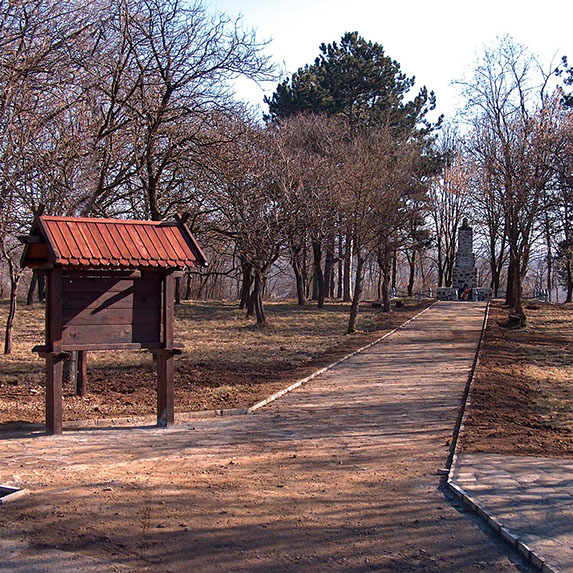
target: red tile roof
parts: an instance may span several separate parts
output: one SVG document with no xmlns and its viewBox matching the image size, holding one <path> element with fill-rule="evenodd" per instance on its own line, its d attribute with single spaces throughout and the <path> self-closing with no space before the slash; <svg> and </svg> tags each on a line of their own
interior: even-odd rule
<svg viewBox="0 0 573 573">
<path fill-rule="evenodd" d="M 206 264 L 204 255 L 184 222 L 166 222 L 66 217 L 41 216 L 34 234 L 42 234 L 48 245 L 48 261 L 58 266 L 89 268 L 115 268 L 122 269 L 154 267 L 161 268 L 177 268 L 202 266 Z M 26 251 L 23 258 L 24 263 L 34 267 L 34 261 L 26 259 Z"/>
</svg>

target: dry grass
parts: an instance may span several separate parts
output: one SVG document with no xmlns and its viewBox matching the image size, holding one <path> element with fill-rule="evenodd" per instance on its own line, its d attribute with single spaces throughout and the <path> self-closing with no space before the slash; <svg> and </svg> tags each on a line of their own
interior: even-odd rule
<svg viewBox="0 0 573 573">
<path fill-rule="evenodd" d="M 176 410 L 181 411 L 236 407 L 249 405 L 335 358 L 336 353 L 352 350 L 404 321 L 430 302 L 418 304 L 410 299 L 405 308 L 387 315 L 364 304 L 359 317 L 358 332 L 351 336 L 345 335 L 349 310 L 349 304 L 333 303 L 320 310 L 313 304 L 300 308 L 293 302 L 267 302 L 268 325 L 262 328 L 246 317 L 234 301 L 201 301 L 185 302 L 176 308 L 175 338 L 184 345 L 184 354 L 177 360 L 175 381 Z M 65 388 L 64 419 L 80 419 L 154 413 L 155 407 L 155 370 L 149 352 L 89 352 L 88 371 L 90 394 L 86 400 L 73 396 L 73 387 Z M 37 422 L 43 420 L 44 382 L 44 361 L 30 351 L 34 345 L 44 343 L 43 305 L 36 304 L 30 307 L 19 306 L 14 335 L 14 349 L 10 356 L 0 355 L 0 423 L 18 420 Z M 6 303 L 0 303 L 0 322 L 7 311 Z"/>
</svg>

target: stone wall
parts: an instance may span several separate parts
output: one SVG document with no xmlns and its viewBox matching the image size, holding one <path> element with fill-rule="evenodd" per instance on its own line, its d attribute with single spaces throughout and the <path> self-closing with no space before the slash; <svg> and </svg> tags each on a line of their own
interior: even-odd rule
<svg viewBox="0 0 573 573">
<path fill-rule="evenodd" d="M 458 289 L 451 287 L 438 287 L 437 292 L 437 296 L 438 300 L 451 301 L 458 301 Z"/>
</svg>

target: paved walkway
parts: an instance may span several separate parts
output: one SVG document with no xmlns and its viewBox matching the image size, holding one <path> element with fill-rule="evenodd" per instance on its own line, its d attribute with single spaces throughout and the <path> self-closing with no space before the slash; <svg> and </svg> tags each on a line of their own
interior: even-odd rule
<svg viewBox="0 0 573 573">
<path fill-rule="evenodd" d="M 485 305 L 478 303 L 440 303 L 388 338 L 251 416 L 204 420 L 166 430 L 153 429 L 70 431 L 59 437 L 33 435 L 3 439 L 0 461 L 0 482 L 28 487 L 33 493 L 12 505 L 0 507 L 0 571 L 83 571 L 315 571 L 346 570 L 351 571 L 424 572 L 531 571 L 530 567 L 475 516 L 444 496 L 443 479 L 438 473 L 448 455 L 451 437 L 481 328 Z"/>
<path fill-rule="evenodd" d="M 461 454 L 452 481 L 462 488 L 498 523 L 505 527 L 556 570 L 565 572 L 573 571 L 573 460 L 565 460 L 529 457 L 516 457 L 493 454 Z"/>
</svg>

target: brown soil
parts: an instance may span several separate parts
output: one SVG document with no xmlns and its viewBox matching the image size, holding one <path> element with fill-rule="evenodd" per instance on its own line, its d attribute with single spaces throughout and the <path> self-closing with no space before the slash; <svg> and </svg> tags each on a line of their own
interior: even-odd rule
<svg viewBox="0 0 573 573">
<path fill-rule="evenodd" d="M 467 452 L 487 452 L 511 455 L 573 458 L 573 305 L 555 304 L 528 305 L 525 309 L 528 318 L 526 328 L 513 330 L 504 327 L 509 312 L 500 302 L 492 304 L 477 371 L 472 386 L 462 442 L 462 449 Z"/>
<path fill-rule="evenodd" d="M 443 304 L 425 313 L 398 333 L 253 415 L 194 421 L 171 429 L 102 429 L 64 432 L 62 436 L 47 436 L 41 432 L 21 432 L 3 435 L 0 474 L 5 482 L 28 488 L 31 494 L 0 510 L 0 569 L 18 573 L 50 571 L 177 573 L 222 571 L 307 573 L 331 571 L 403 573 L 463 573 L 531 571 L 510 548 L 459 506 L 450 504 L 439 487 L 444 478 L 437 470 L 445 464 L 465 382 L 479 336 L 484 305 Z"/>
<path fill-rule="evenodd" d="M 177 310 L 177 338 L 185 344 L 185 353 L 175 361 L 175 412 L 190 412 L 250 406 L 362 346 L 378 338 L 427 307 L 431 301 L 417 302 L 410 301 L 403 307 L 386 315 L 366 304 L 361 310 L 360 332 L 351 336 L 343 335 L 343 328 L 347 319 L 347 306 L 330 304 L 321 312 L 311 305 L 302 311 L 294 305 L 269 304 L 270 325 L 263 330 L 245 321 L 233 303 L 187 303 Z M 72 385 L 64 385 L 64 421 L 101 419 L 150 415 L 156 413 L 155 369 L 149 353 L 94 353 L 89 353 L 89 394 L 86 398 L 75 397 Z M 16 355 L 0 378 L 0 429 L 12 430 L 16 424 L 43 423 L 45 406 L 42 362 L 30 353 L 31 346 L 38 341 L 37 327 L 44 309 L 38 306 L 30 317 L 24 316 L 28 330 L 22 326 L 16 342 Z"/>
</svg>

